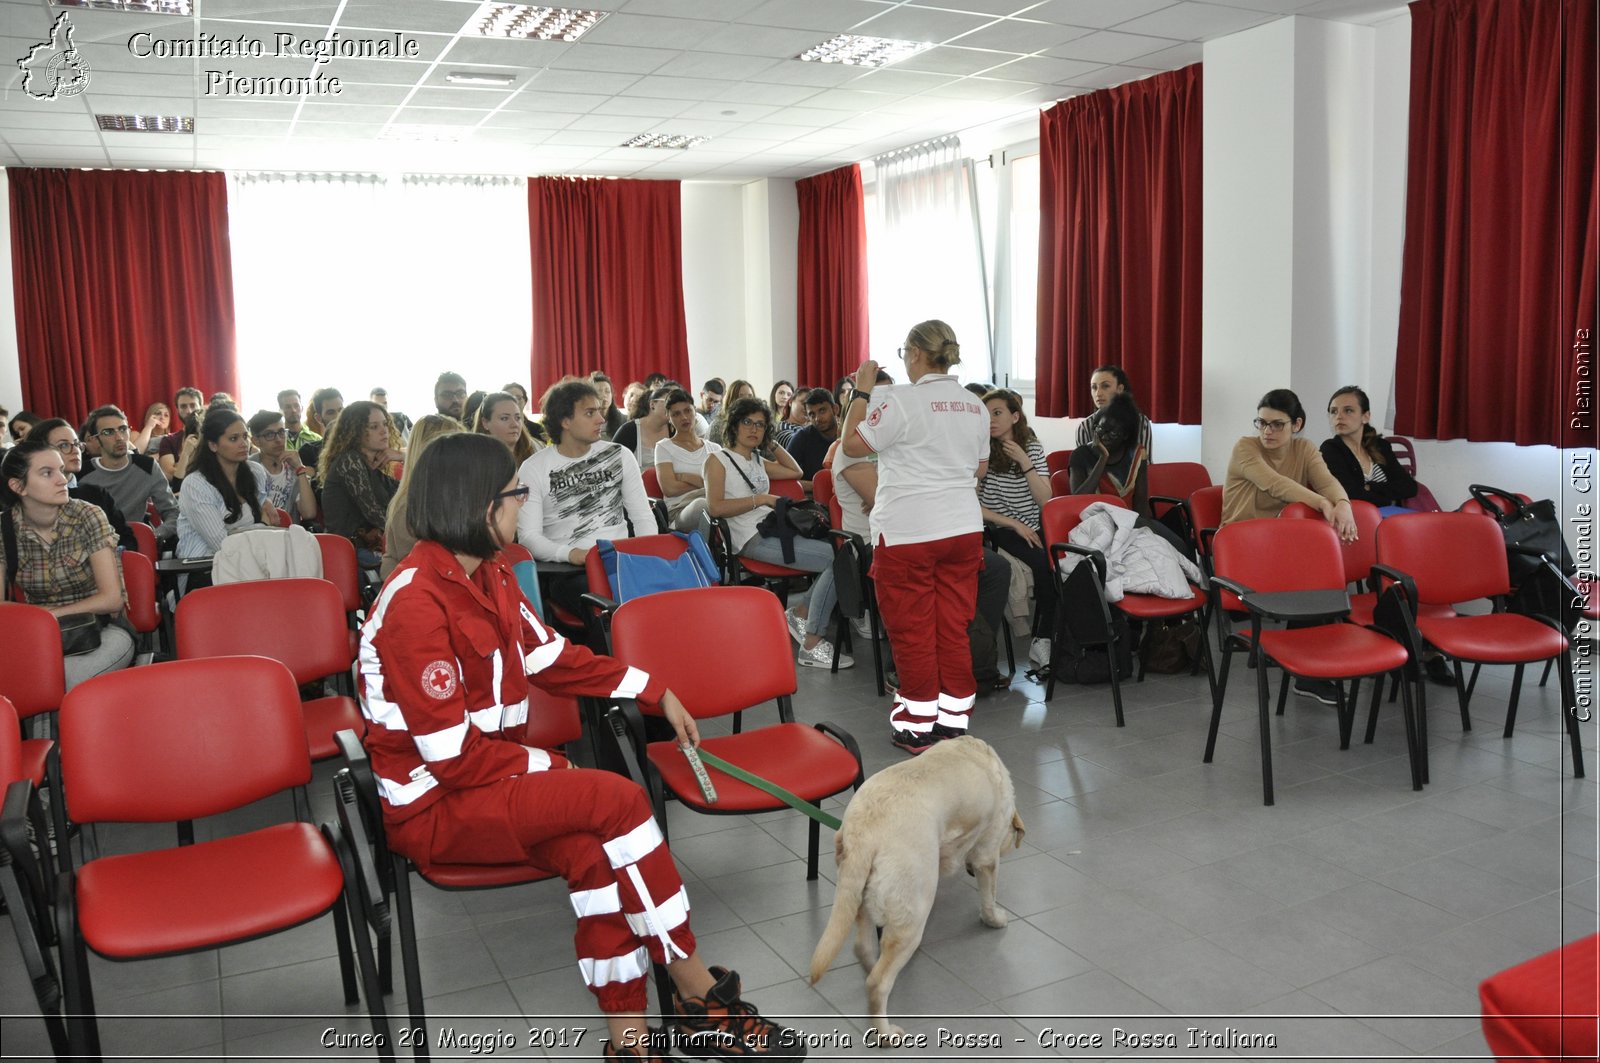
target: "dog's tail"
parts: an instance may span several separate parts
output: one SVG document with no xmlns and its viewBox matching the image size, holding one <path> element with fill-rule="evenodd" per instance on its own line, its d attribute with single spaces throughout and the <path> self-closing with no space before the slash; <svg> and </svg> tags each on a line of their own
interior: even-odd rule
<svg viewBox="0 0 1600 1063">
<path fill-rule="evenodd" d="M 819 982 L 853 928 L 860 908 L 873 864 L 874 852 L 852 848 L 847 854 L 844 833 L 836 836 L 835 846 L 838 876 L 832 913 L 813 955 L 810 967 L 810 982 L 813 986 Z"/>
</svg>

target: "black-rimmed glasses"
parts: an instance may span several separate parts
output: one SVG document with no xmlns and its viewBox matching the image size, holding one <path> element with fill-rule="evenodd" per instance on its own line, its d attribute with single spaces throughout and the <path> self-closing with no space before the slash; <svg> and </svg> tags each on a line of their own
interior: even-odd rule
<svg viewBox="0 0 1600 1063">
<path fill-rule="evenodd" d="M 98 429 L 96 433 L 100 438 L 110 439 L 120 435 L 125 436 L 130 435 L 130 427 L 125 424 L 118 426 Z"/>
<path fill-rule="evenodd" d="M 530 486 L 519 484 L 518 487 L 505 491 L 499 492 L 492 496 L 492 501 L 499 501 L 505 499 L 514 499 L 520 503 L 525 502 L 530 493 Z"/>
</svg>

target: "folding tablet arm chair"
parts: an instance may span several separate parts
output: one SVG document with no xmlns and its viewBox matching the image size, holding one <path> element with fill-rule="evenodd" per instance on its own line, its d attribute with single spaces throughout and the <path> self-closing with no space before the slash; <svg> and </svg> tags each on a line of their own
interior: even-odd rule
<svg viewBox="0 0 1600 1063">
<path fill-rule="evenodd" d="M 1194 529 L 1190 523 L 1189 509 L 1184 503 L 1196 492 L 1212 485 L 1209 472 L 1203 464 L 1196 462 L 1162 462 L 1150 464 L 1147 468 L 1147 484 L 1152 517 L 1167 526 L 1184 541 L 1193 544 L 1195 537 Z"/>
<path fill-rule="evenodd" d="M 772 596 L 759 588 L 733 587 L 666 592 L 629 601 L 616 610 L 612 631 L 616 658 L 663 680 L 698 721 L 748 709 L 770 699 L 776 701 L 780 722 L 731 735 L 702 737 L 702 748 L 814 804 L 860 785 L 865 778 L 858 745 L 849 733 L 827 722 L 810 726 L 795 721 L 791 697 L 796 688 L 795 664 L 782 608 Z M 777 797 L 706 765 L 719 798 L 713 805 L 702 792 L 684 755 L 674 741 L 647 741 L 639 704 L 629 701 L 618 707 L 664 836 L 667 832 L 666 797 L 670 794 L 691 811 L 715 815 L 787 811 L 789 806 Z M 817 878 L 819 823 L 810 819 L 806 878 Z M 683 630 L 702 633 L 691 641 L 678 636 Z M 738 668 L 726 668 L 727 661 L 739 661 Z"/>
</svg>

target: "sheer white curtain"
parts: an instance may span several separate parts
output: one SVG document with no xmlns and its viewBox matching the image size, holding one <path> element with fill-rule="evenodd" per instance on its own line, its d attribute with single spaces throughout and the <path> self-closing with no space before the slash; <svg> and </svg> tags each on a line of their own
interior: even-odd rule
<svg viewBox="0 0 1600 1063">
<path fill-rule="evenodd" d="M 875 179 L 868 213 L 868 290 L 873 354 L 903 383 L 903 372 L 893 364 L 892 352 L 901 345 L 910 327 L 923 320 L 938 317 L 951 325 L 962 345 L 962 362 L 955 368 L 960 381 L 992 381 L 991 330 L 982 251 L 977 221 L 976 192 L 971 161 L 961 156 L 959 138 L 950 136 L 875 158 Z"/>
<path fill-rule="evenodd" d="M 508 381 L 529 381 L 531 306 L 526 184 L 517 178 L 285 174 L 229 174 L 229 210 L 242 404 L 247 410 L 273 407 L 278 390 L 292 386 L 306 395 L 322 385 L 340 388 L 348 403 L 380 384 L 388 389 L 391 408 L 416 416 L 433 411 L 432 383 L 447 368 L 463 373 L 472 389 L 495 390 Z"/>
</svg>

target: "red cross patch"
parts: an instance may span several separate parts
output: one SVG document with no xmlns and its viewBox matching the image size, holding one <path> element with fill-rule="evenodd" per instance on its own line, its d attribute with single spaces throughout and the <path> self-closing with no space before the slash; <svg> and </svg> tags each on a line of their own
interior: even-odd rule
<svg viewBox="0 0 1600 1063">
<path fill-rule="evenodd" d="M 885 407 L 880 404 L 871 411 L 867 419 L 867 425 L 876 427 L 881 421 Z"/>
<path fill-rule="evenodd" d="M 454 664 L 445 660 L 438 660 L 427 664 L 422 673 L 422 689 L 429 696 L 438 700 L 446 700 L 457 690 L 458 682 Z"/>
</svg>

